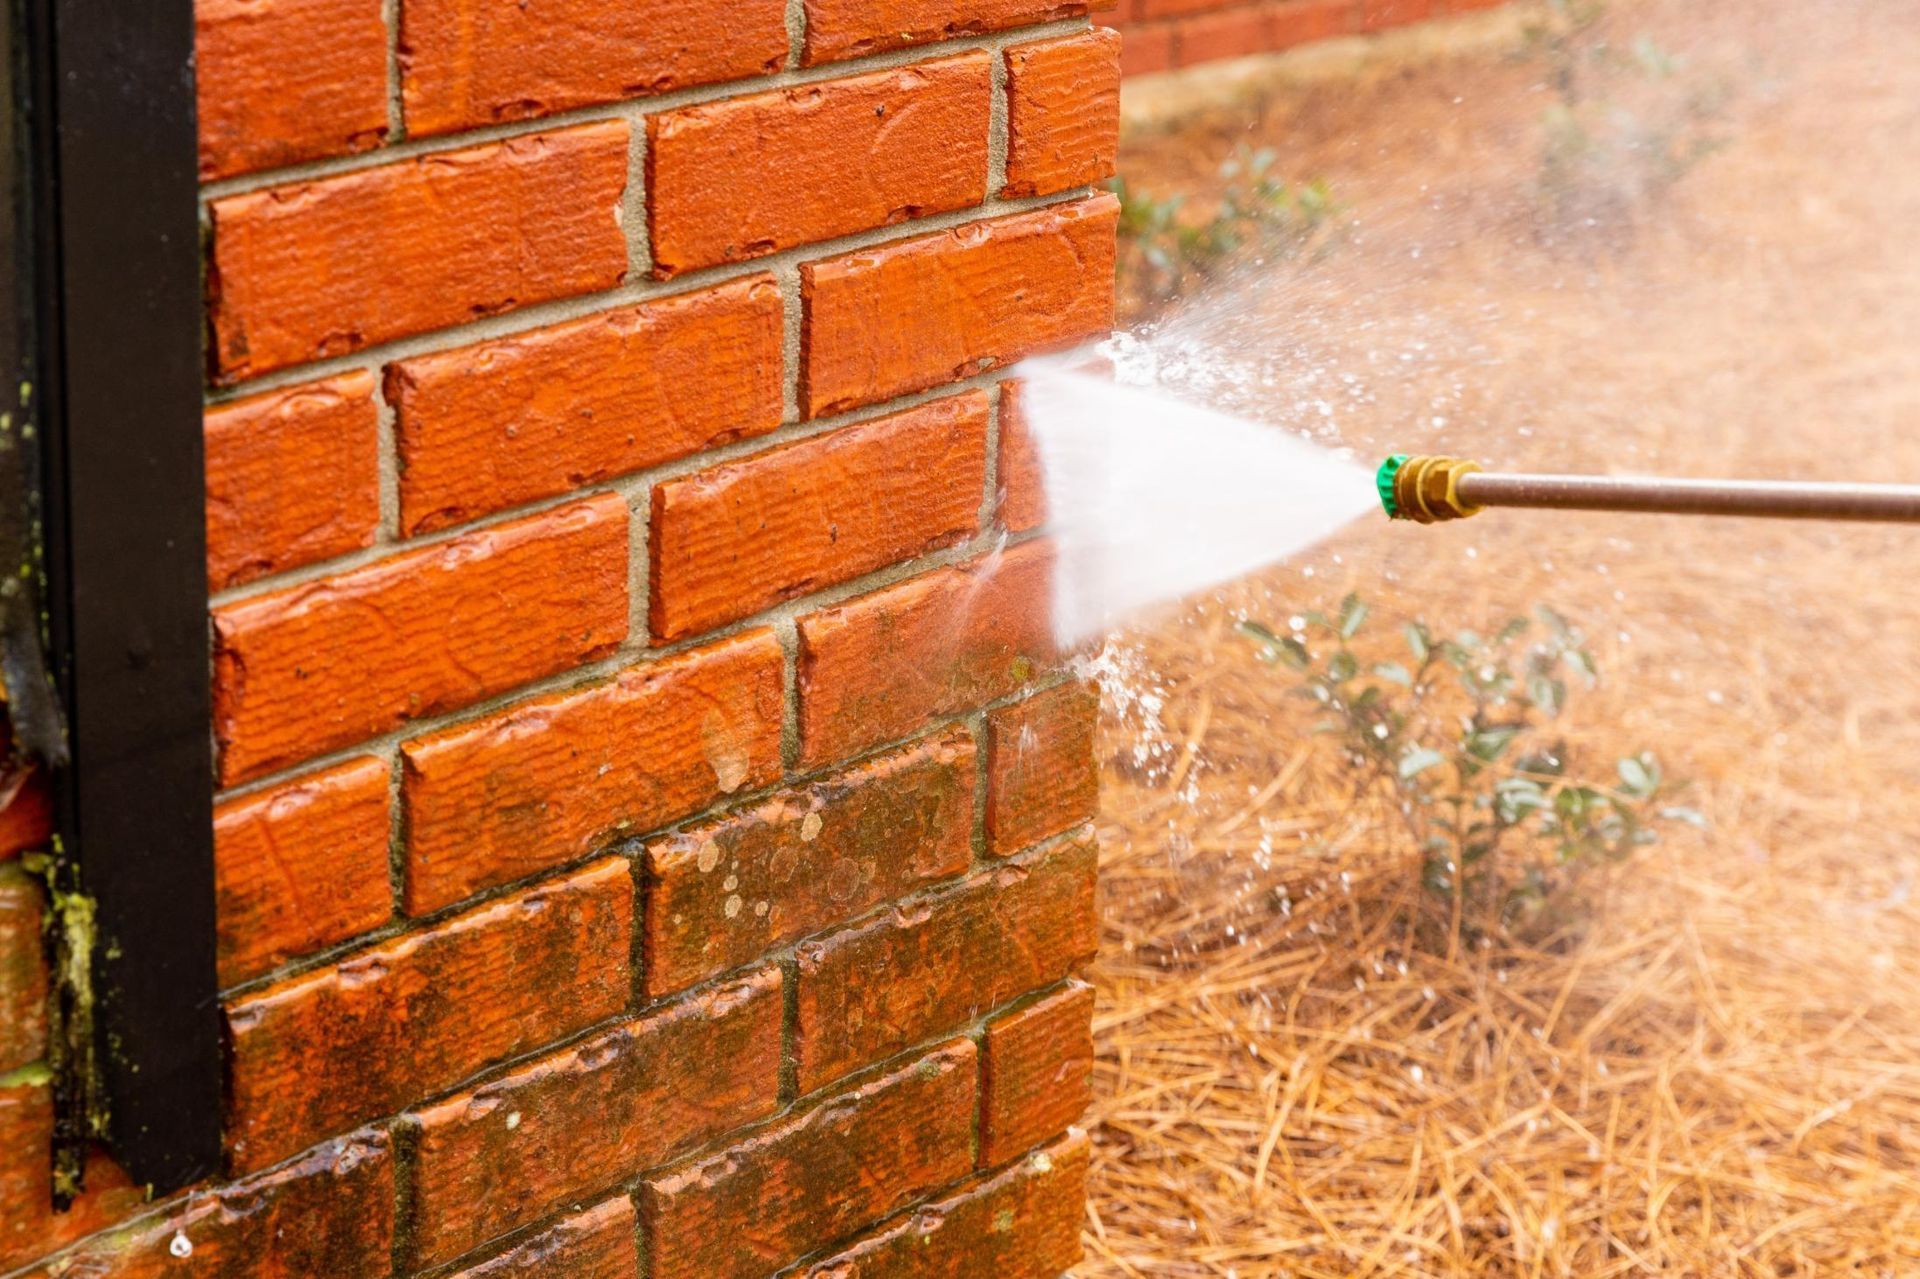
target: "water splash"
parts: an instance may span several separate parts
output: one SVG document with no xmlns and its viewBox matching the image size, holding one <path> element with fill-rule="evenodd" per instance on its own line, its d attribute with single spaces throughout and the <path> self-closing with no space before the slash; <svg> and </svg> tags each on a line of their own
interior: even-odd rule
<svg viewBox="0 0 1920 1279">
<path fill-rule="evenodd" d="M 1296 554 L 1377 506 L 1371 473 L 1351 460 L 1282 430 L 1193 404 L 1145 387 L 1124 385 L 1073 368 L 1070 361 L 1031 361 L 1020 367 L 1027 424 L 1044 474 L 1049 524 L 1056 549 L 1053 626 L 1062 645 L 1076 644 L 1153 605 L 1178 599 Z"/>
</svg>

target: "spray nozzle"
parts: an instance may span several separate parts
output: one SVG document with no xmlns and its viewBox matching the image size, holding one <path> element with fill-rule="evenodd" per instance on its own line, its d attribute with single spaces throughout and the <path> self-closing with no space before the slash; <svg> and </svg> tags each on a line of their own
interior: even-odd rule
<svg viewBox="0 0 1920 1279">
<path fill-rule="evenodd" d="M 1384 509 L 1390 518 L 1425 523 L 1462 519 L 1478 513 L 1483 507 L 1465 499 L 1460 490 L 1462 477 L 1482 471 L 1479 463 L 1441 456 L 1414 456 L 1395 454 L 1384 460 L 1376 474 L 1376 487 Z"/>
</svg>

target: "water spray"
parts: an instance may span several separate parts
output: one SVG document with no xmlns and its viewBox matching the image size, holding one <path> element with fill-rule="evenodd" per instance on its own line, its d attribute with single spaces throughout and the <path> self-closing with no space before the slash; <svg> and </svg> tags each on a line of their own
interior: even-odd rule
<svg viewBox="0 0 1920 1279">
<path fill-rule="evenodd" d="M 1433 523 L 1466 518 L 1493 507 L 1729 516 L 1841 521 L 1920 523 L 1920 485 L 1692 479 L 1486 472 L 1475 462 L 1450 457 L 1394 455 L 1383 461 L 1375 477 L 1379 499 L 1391 519 Z"/>
</svg>

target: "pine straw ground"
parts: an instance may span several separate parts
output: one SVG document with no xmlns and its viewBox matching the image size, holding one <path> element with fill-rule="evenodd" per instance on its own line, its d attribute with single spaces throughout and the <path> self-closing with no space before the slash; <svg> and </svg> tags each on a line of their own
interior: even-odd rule
<svg viewBox="0 0 1920 1279">
<path fill-rule="evenodd" d="M 1444 530 L 1356 527 L 1318 553 L 1117 639 L 1106 654 L 1105 947 L 1098 966 L 1096 1154 L 1083 1276 L 1920 1275 L 1920 905 L 1913 898 L 1920 799 L 1920 542 L 1906 530 L 1496 513 Z M 1920 129 L 1920 7 L 1910 0 L 1749 0 L 1741 5 L 1649 0 L 1615 16 L 1739 77 L 1721 154 L 1592 236 L 1539 237 L 1529 223 L 1530 142 L 1541 108 L 1536 72 L 1501 59 L 1460 59 L 1254 103 L 1252 135 L 1280 145 L 1283 169 L 1330 178 L 1360 224 L 1322 263 L 1256 274 L 1226 306 L 1197 306 L 1162 333 L 1169 350 L 1222 347 L 1276 422 L 1328 400 L 1333 433 L 1363 454 L 1440 445 L 1508 464 L 1846 478 L 1920 477 Z M 1653 749 L 1710 820 L 1585 883 L 1576 924 L 1457 953 L 1410 944 L 1409 918 L 1428 911 L 1413 859 L 1309 727 L 1308 708 L 1229 626 L 1328 606 L 1349 588 L 1369 597 L 1384 648 L 1407 617 L 1487 630 L 1543 601 L 1576 618 L 1593 637 L 1603 685 L 1576 697 L 1567 725 L 1573 757 L 1604 778 L 1616 754 Z M 1129 144 L 1123 166 L 1150 186 L 1195 186 L 1247 125 L 1232 114 Z"/>
</svg>

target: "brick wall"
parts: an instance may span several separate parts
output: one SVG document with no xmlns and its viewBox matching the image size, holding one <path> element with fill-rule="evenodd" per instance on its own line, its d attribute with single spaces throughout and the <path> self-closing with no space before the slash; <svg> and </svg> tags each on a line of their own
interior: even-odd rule
<svg viewBox="0 0 1920 1279">
<path fill-rule="evenodd" d="M 1138 74 L 1280 50 L 1339 36 L 1363 34 L 1497 6 L 1507 0 L 1118 0 L 1119 10 L 1106 19 L 1124 33 L 1123 67 L 1127 74 Z"/>
<path fill-rule="evenodd" d="M 1056 1276 L 1078 1256 L 1092 996 L 1073 976 L 1095 948 L 1091 695 L 1068 677 L 1044 624 L 1050 557 L 1005 364 L 1110 325 L 1115 202 L 1093 188 L 1113 171 L 1119 44 L 1074 0 L 402 0 L 199 0 L 198 35 L 208 321 L 208 580 L 216 657 L 218 939 L 227 1035 L 226 1179 L 152 1205 L 102 1156 L 71 1213 L 50 1211 L 41 890 L 24 856 L 48 840 L 43 788 L 31 783 L 0 810 L 0 1271 L 39 1275 L 737 1277 Z"/>
</svg>

